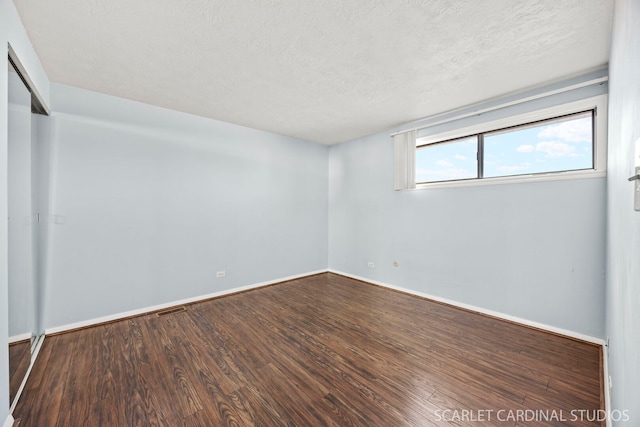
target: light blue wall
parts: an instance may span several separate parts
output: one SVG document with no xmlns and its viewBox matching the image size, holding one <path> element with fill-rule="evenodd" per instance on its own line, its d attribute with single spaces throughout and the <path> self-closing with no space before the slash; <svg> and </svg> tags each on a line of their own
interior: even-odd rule
<svg viewBox="0 0 640 427">
<path fill-rule="evenodd" d="M 605 178 L 393 192 L 393 145 L 388 131 L 331 147 L 329 165 L 329 265 L 332 269 L 393 285 L 595 337 L 604 337 L 605 231 Z M 513 109 L 486 114 L 483 119 L 488 120 L 554 104 L 592 96 L 606 92 L 606 86 L 596 86 Z M 472 118 L 439 127 L 439 131 L 465 126 L 480 119 Z M 367 261 L 375 262 L 374 270 L 367 267 Z M 392 266 L 395 259 L 399 267 Z"/>
<path fill-rule="evenodd" d="M 50 196 L 53 192 L 52 183 L 50 177 L 51 163 L 52 159 L 50 154 L 51 142 L 51 119 L 47 116 L 33 114 L 32 119 L 32 165 L 37 165 L 33 169 L 32 179 L 34 183 L 33 202 L 36 206 L 42 220 L 34 231 L 36 232 L 35 256 L 36 264 L 36 287 L 34 303 L 35 307 L 34 332 L 39 335 L 44 333 L 42 314 L 44 309 L 44 290 L 45 280 L 50 267 L 50 257 L 48 256 L 50 244 L 50 230 L 52 226 L 50 222 Z"/>
<path fill-rule="evenodd" d="M 9 414 L 9 386 L 8 363 L 8 294 L 7 283 L 8 275 L 7 252 L 8 243 L 7 230 L 7 178 L 6 167 L 2 167 L 0 177 L 0 218 L 4 218 L 0 223 L 0 423 L 4 423 Z M 41 94 L 44 102 L 48 104 L 49 88 L 49 83 L 46 75 L 31 44 L 14 5 L 11 0 L 0 0 L 0 44 L 5 50 L 10 44 L 30 78 L 34 89 Z M 0 164 L 7 165 L 7 103 L 8 71 L 7 50 L 0 54 L 0 129 L 4 130 L 0 134 Z"/>
<path fill-rule="evenodd" d="M 328 150 L 326 146 L 202 118 L 58 84 L 52 84 L 51 148 L 52 152 L 52 192 L 50 227 L 50 267 L 47 272 L 44 316 L 46 328 L 54 327 L 257 283 L 327 268 L 327 222 Z M 216 272 L 226 270 L 226 278 L 216 278 Z"/>
<path fill-rule="evenodd" d="M 634 143 L 640 136 L 640 26 L 640 2 L 633 0 L 616 0 L 614 14 L 610 76 L 611 85 L 609 114 L 608 195 L 607 315 L 607 334 L 610 339 L 609 366 L 613 387 L 611 394 L 613 409 L 629 410 L 631 418 L 627 425 L 640 426 L 640 212 L 633 211 L 633 184 L 626 179 L 633 174 Z"/>
</svg>

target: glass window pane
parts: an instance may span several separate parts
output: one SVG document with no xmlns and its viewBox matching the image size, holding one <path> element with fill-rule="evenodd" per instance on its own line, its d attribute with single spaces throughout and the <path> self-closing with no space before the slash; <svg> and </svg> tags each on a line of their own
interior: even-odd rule
<svg viewBox="0 0 640 427">
<path fill-rule="evenodd" d="M 416 155 L 416 182 L 419 183 L 454 180 L 477 178 L 477 136 L 474 136 L 447 142 L 425 145 L 417 148 Z"/>
<path fill-rule="evenodd" d="M 493 177 L 588 169 L 593 169 L 593 112 L 589 111 L 559 119 L 486 134 L 484 138 L 484 177 Z"/>
</svg>

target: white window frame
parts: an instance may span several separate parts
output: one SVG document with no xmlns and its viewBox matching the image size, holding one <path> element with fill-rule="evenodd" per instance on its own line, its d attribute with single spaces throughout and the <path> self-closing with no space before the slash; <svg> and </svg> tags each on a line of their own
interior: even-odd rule
<svg viewBox="0 0 640 427">
<path fill-rule="evenodd" d="M 423 183 L 416 183 L 416 189 L 477 186 L 526 182 L 534 182 L 573 179 L 596 178 L 606 177 L 607 153 L 607 95 L 603 94 L 526 113 L 495 120 L 446 132 L 416 138 L 416 148 L 427 145 L 489 132 L 510 127 L 528 124 L 533 122 L 551 119 L 561 116 L 583 112 L 589 110 L 594 110 L 594 136 L 593 169 L 566 171 L 556 171 L 552 172 L 500 177 L 482 178 L 476 178 L 454 181 L 442 181 Z"/>
</svg>

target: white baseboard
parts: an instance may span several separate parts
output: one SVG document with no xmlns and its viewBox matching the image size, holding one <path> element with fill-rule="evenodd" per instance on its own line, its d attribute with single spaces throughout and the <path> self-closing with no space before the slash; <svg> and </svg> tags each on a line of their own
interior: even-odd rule
<svg viewBox="0 0 640 427">
<path fill-rule="evenodd" d="M 590 336 L 576 332 L 533 321 L 491 310 L 432 295 L 409 289 L 400 287 L 358 276 L 332 269 L 329 269 L 329 272 L 366 282 L 405 293 L 414 295 L 435 301 L 458 307 L 475 312 L 510 321 L 516 323 L 543 330 L 603 346 L 606 344 L 603 339 Z"/>
<path fill-rule="evenodd" d="M 3 427 L 12 427 L 14 422 L 14 419 L 12 415 L 10 414 L 9 414 L 6 419 L 3 425 Z"/>
<path fill-rule="evenodd" d="M 119 313 L 74 323 L 45 329 L 45 335 L 53 334 L 113 321 L 144 314 L 172 307 L 201 301 L 222 296 L 267 286 L 278 283 L 327 272 L 327 269 L 323 269 L 286 277 L 239 287 L 218 292 L 170 302 Z"/>
<path fill-rule="evenodd" d="M 239 287 L 218 292 L 170 302 L 129 311 L 50 328 L 45 329 L 45 334 L 53 334 L 113 321 L 122 319 L 185 304 L 187 304 L 271 285 L 278 283 L 326 272 L 330 272 L 365 282 L 413 295 L 498 318 L 588 342 L 604 346 L 606 344 L 603 339 L 514 316 L 464 303 L 413 290 L 381 282 L 333 269 L 323 269 Z"/>
<path fill-rule="evenodd" d="M 26 340 L 30 340 L 31 336 L 31 333 L 27 332 L 27 333 L 22 334 L 9 337 L 8 341 L 10 345 L 11 344 L 15 342 L 23 341 Z"/>
</svg>

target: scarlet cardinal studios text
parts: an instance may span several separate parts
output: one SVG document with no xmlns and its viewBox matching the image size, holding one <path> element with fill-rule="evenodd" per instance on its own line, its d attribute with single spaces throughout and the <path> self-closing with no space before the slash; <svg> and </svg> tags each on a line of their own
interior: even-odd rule
<svg viewBox="0 0 640 427">
<path fill-rule="evenodd" d="M 557 421 L 561 422 L 572 421 L 602 421 L 606 420 L 617 421 L 629 421 L 630 417 L 629 410 L 613 410 L 609 411 L 601 410 L 589 410 L 575 409 L 570 411 L 556 410 L 530 410 L 520 409 L 516 410 L 500 409 L 481 409 L 477 410 L 435 410 L 436 421 L 451 421 L 480 422 L 496 420 L 499 421 L 516 421 L 520 422 L 529 421 Z"/>
</svg>

